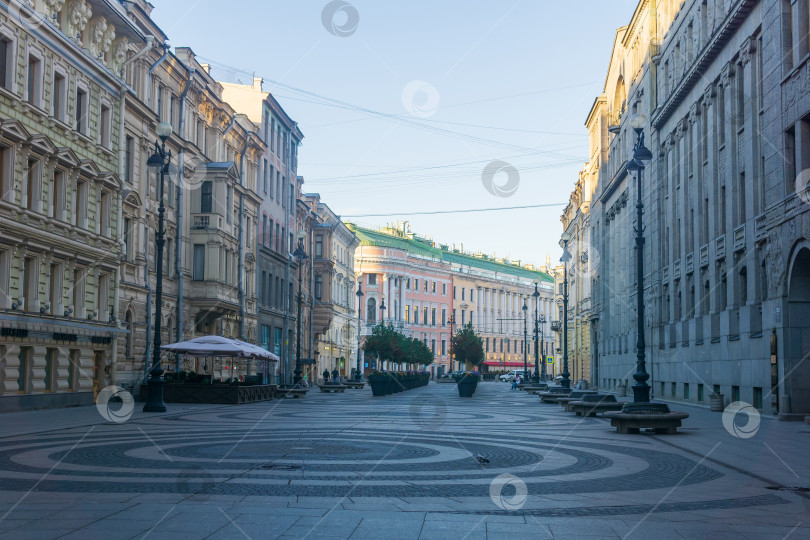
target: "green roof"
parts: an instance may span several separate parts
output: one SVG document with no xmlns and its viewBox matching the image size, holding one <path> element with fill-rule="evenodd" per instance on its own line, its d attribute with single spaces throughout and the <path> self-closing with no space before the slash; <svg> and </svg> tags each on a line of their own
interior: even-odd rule
<svg viewBox="0 0 810 540">
<path fill-rule="evenodd" d="M 515 264 L 507 264 L 493 260 L 449 250 L 436 248 L 432 241 L 416 238 L 410 238 L 364 228 L 351 223 L 346 223 L 347 227 L 354 232 L 360 241 L 361 246 L 389 247 L 406 251 L 415 254 L 454 264 L 512 275 L 537 281 L 554 283 L 554 279 L 546 273 L 525 268 Z"/>
</svg>

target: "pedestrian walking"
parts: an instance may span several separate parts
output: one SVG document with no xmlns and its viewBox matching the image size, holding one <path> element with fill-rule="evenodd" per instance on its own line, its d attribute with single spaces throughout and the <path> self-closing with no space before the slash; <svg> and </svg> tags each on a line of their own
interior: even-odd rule
<svg viewBox="0 0 810 540">
<path fill-rule="evenodd" d="M 520 376 L 518 375 L 516 375 L 515 379 L 513 379 L 512 387 L 511 390 L 516 390 L 518 385 L 520 381 Z"/>
<path fill-rule="evenodd" d="M 329 372 L 328 369 L 325 369 L 323 373 L 324 383 L 328 383 L 330 378 Z"/>
<path fill-rule="evenodd" d="M 332 379 L 334 383 L 338 383 L 339 381 L 339 377 L 340 375 L 337 369 L 335 367 L 332 372 Z"/>
</svg>

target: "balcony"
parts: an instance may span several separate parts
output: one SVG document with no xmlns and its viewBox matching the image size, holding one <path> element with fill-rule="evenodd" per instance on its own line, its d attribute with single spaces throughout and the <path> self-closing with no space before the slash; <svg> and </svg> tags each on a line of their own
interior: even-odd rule
<svg viewBox="0 0 810 540">
<path fill-rule="evenodd" d="M 608 131 L 615 134 L 621 132 L 621 117 L 620 113 L 616 112 L 617 113 L 610 113 L 607 115 L 608 127 Z"/>
<path fill-rule="evenodd" d="M 699 264 L 701 268 L 706 268 L 709 264 L 709 244 L 705 244 L 700 248 L 699 255 Z"/>
<path fill-rule="evenodd" d="M 726 253 L 726 239 L 725 234 L 715 240 L 715 259 L 718 260 L 725 259 Z"/>
<path fill-rule="evenodd" d="M 221 217 L 214 214 L 192 214 L 192 230 L 203 230 L 213 228 L 221 228 Z"/>
<path fill-rule="evenodd" d="M 734 253 L 746 250 L 745 249 L 745 223 L 734 230 Z"/>
</svg>

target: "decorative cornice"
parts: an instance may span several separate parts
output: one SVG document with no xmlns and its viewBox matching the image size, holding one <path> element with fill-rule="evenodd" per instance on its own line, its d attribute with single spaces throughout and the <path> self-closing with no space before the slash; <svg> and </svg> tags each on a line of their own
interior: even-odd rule
<svg viewBox="0 0 810 540">
<path fill-rule="evenodd" d="M 710 65 L 719 55 L 727 43 L 756 5 L 759 0 L 738 0 L 737 6 L 730 11 L 725 20 L 713 37 L 705 46 L 688 71 L 684 74 L 679 85 L 674 89 L 665 103 L 661 105 L 651 120 L 651 127 L 659 130 L 663 123 L 668 120 L 678 106 L 692 89 L 701 79 Z"/>
</svg>

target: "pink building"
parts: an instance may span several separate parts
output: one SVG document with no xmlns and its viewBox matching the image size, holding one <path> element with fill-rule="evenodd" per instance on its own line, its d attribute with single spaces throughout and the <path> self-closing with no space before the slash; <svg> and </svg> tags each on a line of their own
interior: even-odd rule
<svg viewBox="0 0 810 540">
<path fill-rule="evenodd" d="M 422 340 L 435 354 L 435 362 L 429 368 L 434 375 L 450 371 L 449 343 L 451 334 L 450 315 L 452 311 L 452 276 L 447 265 L 442 262 L 441 252 L 429 243 L 422 243 L 413 239 L 403 238 L 349 224 L 349 228 L 359 237 L 360 245 L 355 252 L 355 272 L 363 290 L 361 314 L 362 323 L 361 336 L 370 335 L 372 327 L 382 320 L 387 324 L 391 323 L 405 335 Z M 375 367 L 374 361 L 362 359 L 365 372 Z M 398 366 L 375 366 L 390 369 Z"/>
</svg>

